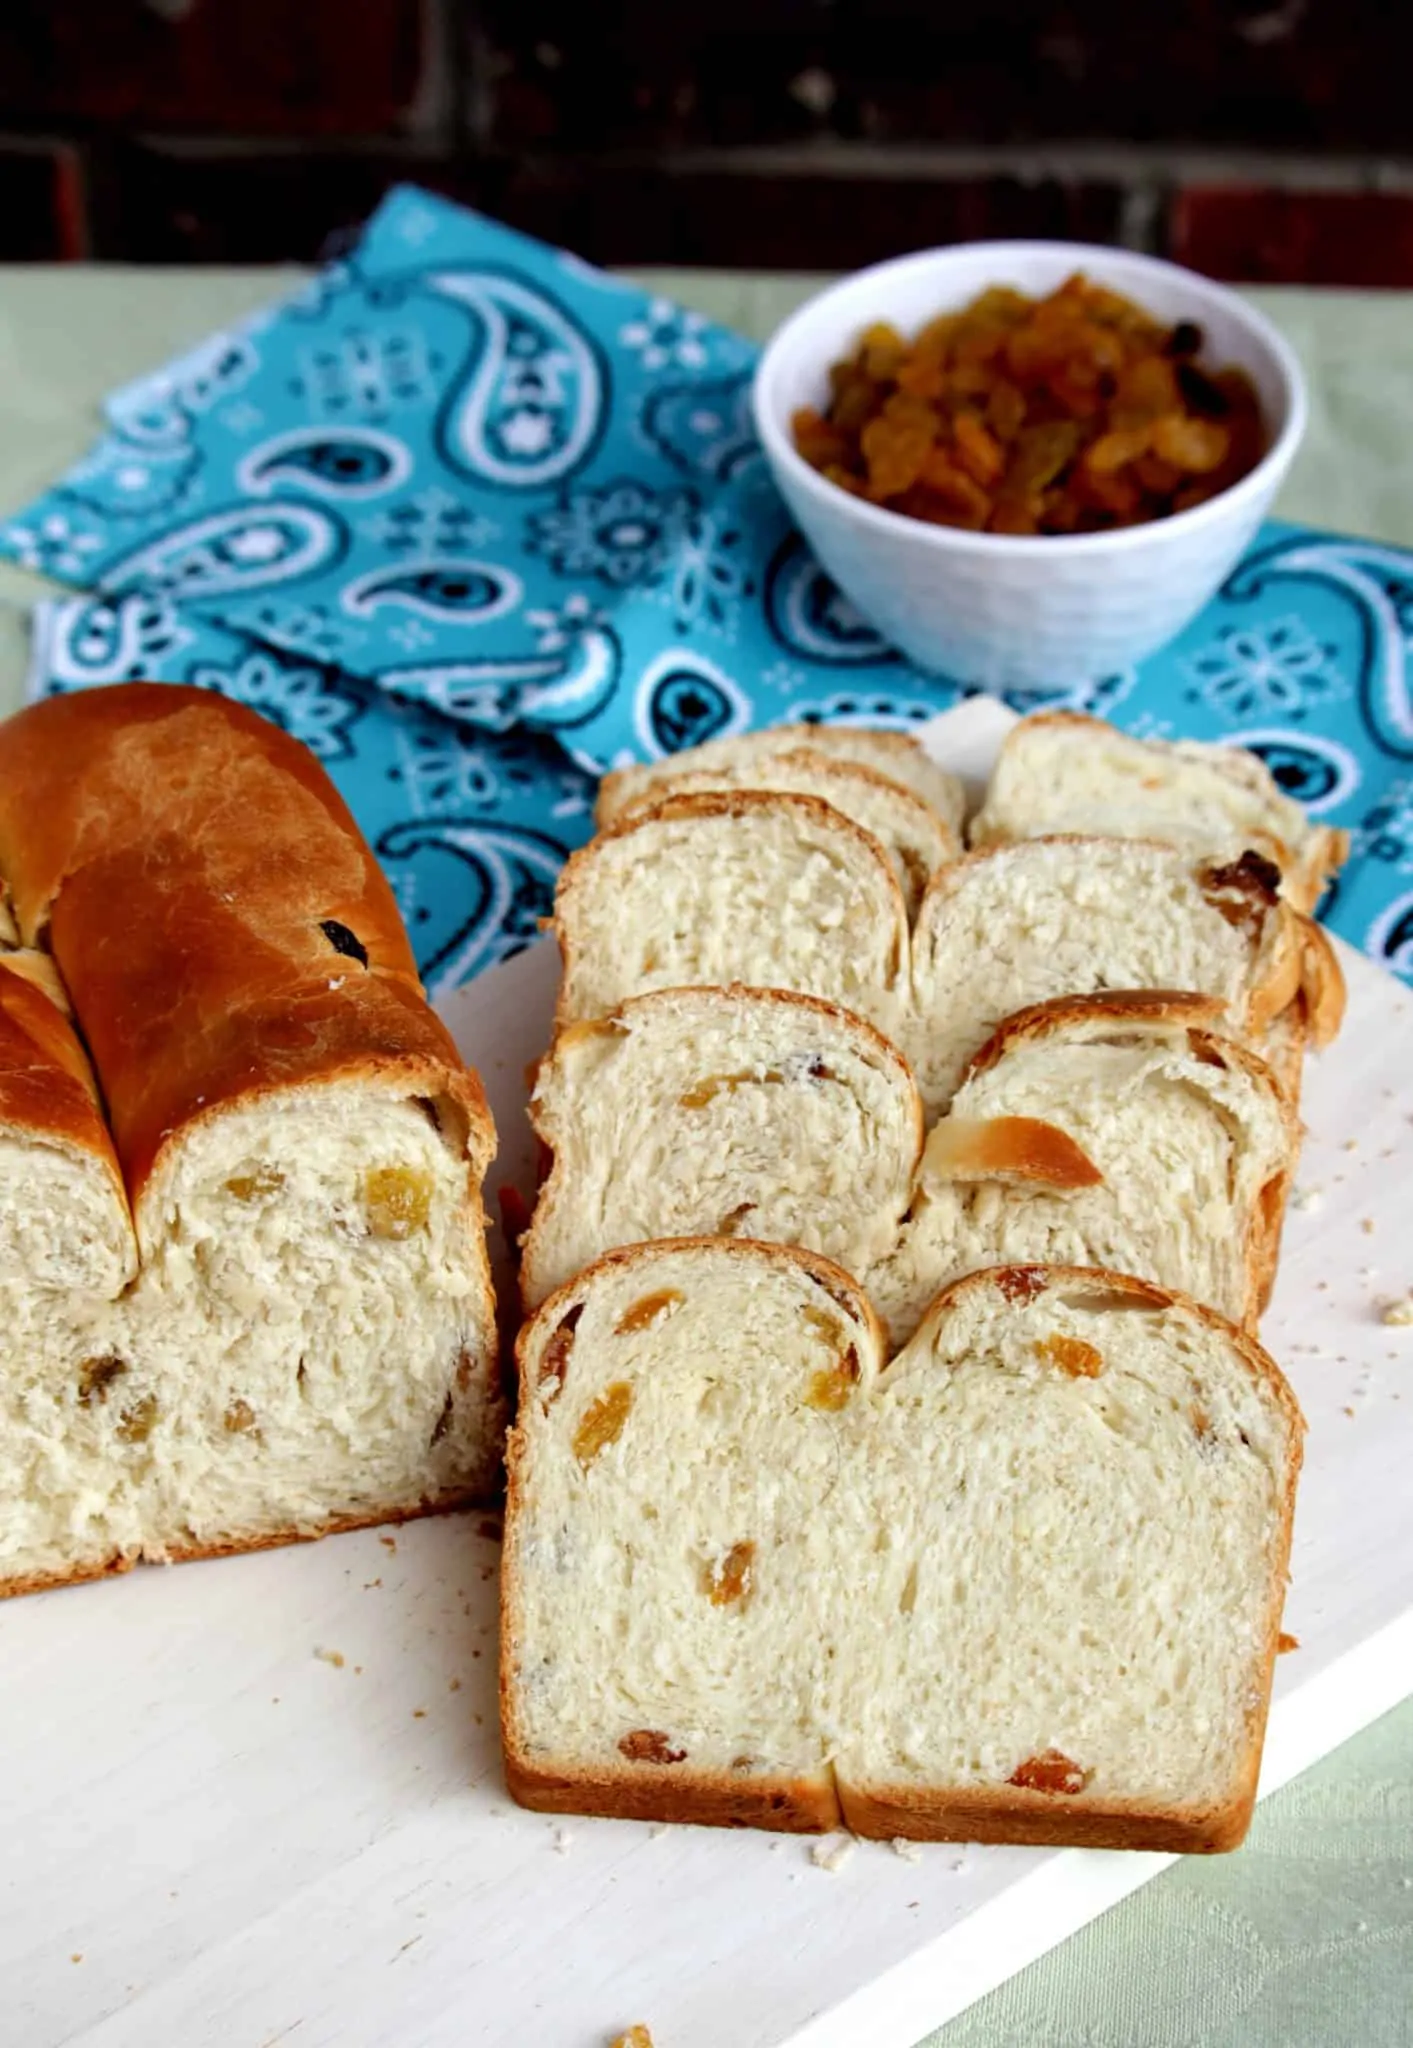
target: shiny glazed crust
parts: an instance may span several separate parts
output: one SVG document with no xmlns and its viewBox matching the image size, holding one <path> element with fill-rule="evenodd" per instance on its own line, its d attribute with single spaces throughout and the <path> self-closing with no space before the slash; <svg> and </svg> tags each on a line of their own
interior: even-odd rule
<svg viewBox="0 0 1413 2048">
<path fill-rule="evenodd" d="M 0 1123 L 98 1159 L 111 1179 L 120 1210 L 127 1206 L 121 1173 L 87 1057 L 68 1017 L 25 964 L 36 960 L 33 955 L 0 954 Z"/>
<path fill-rule="evenodd" d="M 46 700 L 0 726 L 0 860 L 25 942 L 48 941 L 93 1057 L 134 1211 L 165 1147 L 188 1126 L 278 1088 L 354 1078 L 450 1099 L 463 1111 L 470 1171 L 478 1181 L 495 1141 L 483 1093 L 425 1000 L 391 889 L 341 799 L 309 751 L 257 714 L 202 690 L 135 683 Z M 368 961 L 338 950 L 323 927 L 331 922 L 353 936 Z"/>
</svg>

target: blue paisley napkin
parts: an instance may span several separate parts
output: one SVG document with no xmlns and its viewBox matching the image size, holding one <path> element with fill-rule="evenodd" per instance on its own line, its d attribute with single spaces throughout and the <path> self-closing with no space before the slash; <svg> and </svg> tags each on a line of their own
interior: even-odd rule
<svg viewBox="0 0 1413 2048">
<path fill-rule="evenodd" d="M 527 941 L 565 853 L 587 835 L 594 773 L 785 718 L 915 725 L 967 693 L 965 684 L 917 672 L 883 644 L 811 559 L 771 485 L 748 422 L 753 347 L 720 327 L 480 217 L 407 189 L 390 195 L 353 253 L 282 304 L 111 397 L 103 440 L 53 491 L 0 528 L 0 550 L 96 596 L 40 610 L 31 688 L 60 690 L 140 675 L 198 682 L 250 702 L 316 746 L 393 875 L 432 987 L 449 987 Z M 1382 545 L 1270 525 L 1196 624 L 1141 669 L 1010 701 L 1091 709 L 1138 733 L 1219 738 L 1254 748 L 1310 810 L 1355 832 L 1355 857 L 1322 908 L 1333 928 L 1413 980 L 1413 556 Z"/>
</svg>

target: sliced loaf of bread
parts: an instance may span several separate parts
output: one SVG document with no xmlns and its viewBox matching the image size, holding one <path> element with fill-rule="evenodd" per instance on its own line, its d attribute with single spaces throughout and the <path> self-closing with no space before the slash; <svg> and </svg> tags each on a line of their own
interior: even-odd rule
<svg viewBox="0 0 1413 2048">
<path fill-rule="evenodd" d="M 521 1410 L 511 1438 L 502 1613 L 502 1714 L 509 1783 L 516 1798 L 538 1808 L 805 1830 L 846 1824 L 865 1836 L 1083 1843 L 1162 1850 L 1227 1849 L 1240 1839 L 1251 1813 L 1284 1588 L 1302 1421 L 1281 1375 L 1252 1339 L 1178 1295 L 1094 1269 L 1019 1267 L 972 1275 L 941 1295 L 908 1348 L 884 1371 L 880 1332 L 861 1292 L 839 1269 L 800 1251 L 706 1239 L 643 1245 L 608 1255 L 547 1301 L 520 1336 Z"/>
<path fill-rule="evenodd" d="M 1089 716 L 1050 712 L 1023 719 L 1004 742 L 984 805 L 971 824 L 971 842 L 977 847 L 1069 832 L 1164 840 L 1229 863 L 1249 849 L 1265 855 L 1281 869 L 1287 896 L 1300 910 L 1313 910 L 1326 880 L 1347 855 L 1347 834 L 1311 822 L 1301 806 L 1283 793 L 1263 760 L 1243 748 L 1188 741 L 1141 740 Z"/>
<path fill-rule="evenodd" d="M 678 774 L 650 783 L 642 798 L 615 812 L 618 824 L 654 806 L 668 795 L 702 794 L 741 789 L 784 791 L 814 796 L 826 802 L 875 836 L 892 860 L 909 916 L 915 914 L 932 873 L 962 852 L 959 834 L 914 792 L 870 766 L 824 750 L 804 747 L 763 753 L 713 766 L 683 766 Z"/>
<path fill-rule="evenodd" d="M 658 988 L 738 983 L 798 991 L 842 1004 L 890 1031 L 907 991 L 908 928 L 904 903 L 888 857 L 875 838 L 815 796 L 729 792 L 673 797 L 603 833 L 570 857 L 557 885 L 554 920 L 565 965 L 556 1020 L 560 1025 L 606 1015 L 628 997 Z"/>
<path fill-rule="evenodd" d="M 860 726 L 797 723 L 711 741 L 666 758 L 613 771 L 602 780 L 595 819 L 601 829 L 616 821 L 621 813 L 673 785 L 681 775 L 701 771 L 746 776 L 757 771 L 768 777 L 773 758 L 805 748 L 840 762 L 862 764 L 908 790 L 928 806 L 954 834 L 960 834 L 965 812 L 965 796 L 961 780 L 936 764 L 915 737 L 899 731 Z M 768 780 L 750 786 L 774 787 Z"/>
<path fill-rule="evenodd" d="M 1212 996 L 1221 1004 L 1225 1030 L 1257 1046 L 1267 1028 L 1296 998 L 1309 969 L 1301 917 L 1278 895 L 1278 876 L 1270 863 L 1251 855 L 1227 865 L 1195 860 L 1190 852 L 1150 841 L 1072 836 L 1030 840 L 973 854 L 935 875 L 918 916 L 913 944 L 913 1002 L 902 1037 L 930 1115 L 947 1106 L 969 1060 L 1006 1016 L 1059 995 L 1122 989 L 1174 989 Z"/>
<path fill-rule="evenodd" d="M 606 1018 L 579 1023 L 562 1031 L 538 1072 L 530 1114 L 554 1161 L 521 1252 L 523 1301 L 532 1308 L 603 1251 L 642 1240 L 707 1233 L 804 1245 L 861 1274 L 893 1250 L 922 1144 L 921 1102 L 904 1059 L 876 1030 L 846 1010 L 798 994 L 733 987 L 664 990 L 631 999 Z"/>
<path fill-rule="evenodd" d="M 986 1266 L 1043 1263 L 1102 1265 L 1178 1288 L 1238 1323 L 1255 1325 L 1273 1278 L 1284 1203 L 1298 1148 L 1298 1119 L 1269 1067 L 1245 1047 L 1214 1032 L 1222 1007 L 1212 999 L 1151 991 L 1059 998 L 1009 1018 L 973 1059 L 947 1113 L 930 1133 L 912 1206 L 891 1254 L 862 1276 L 896 1346 L 909 1339 L 939 1288 L 963 1273 Z"/>
</svg>

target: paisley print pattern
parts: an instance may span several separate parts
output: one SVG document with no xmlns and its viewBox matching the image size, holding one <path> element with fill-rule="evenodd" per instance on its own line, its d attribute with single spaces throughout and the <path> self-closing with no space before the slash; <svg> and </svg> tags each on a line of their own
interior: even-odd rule
<svg viewBox="0 0 1413 2048">
<path fill-rule="evenodd" d="M 402 486 L 411 473 L 413 458 L 405 442 L 374 428 L 349 426 L 337 432 L 303 427 L 277 434 L 242 457 L 234 471 L 238 488 L 256 497 L 282 487 L 307 490 L 327 499 L 355 500 L 376 497 Z"/>
<path fill-rule="evenodd" d="M 327 761 L 402 892 L 425 969 L 444 986 L 526 942 L 560 857 L 586 836 L 594 773 L 783 719 L 915 727 L 971 691 L 969 679 L 922 674 L 896 655 L 814 560 L 771 485 L 751 425 L 752 346 L 701 317 L 424 193 L 393 192 L 353 248 L 287 300 L 111 396 L 102 441 L 40 500 L 0 525 L 0 551 L 71 586 L 74 599 L 37 610 L 31 688 L 69 689 L 145 675 L 221 690 L 286 725 Z M 1413 555 L 1380 544 L 1268 525 L 1213 602 L 1171 646 L 1136 670 L 1012 698 L 1016 707 L 1094 711 L 1139 734 L 1220 739 L 1251 747 L 1289 793 L 1352 835 L 1353 858 L 1322 909 L 1332 926 L 1413 982 Z"/>
</svg>

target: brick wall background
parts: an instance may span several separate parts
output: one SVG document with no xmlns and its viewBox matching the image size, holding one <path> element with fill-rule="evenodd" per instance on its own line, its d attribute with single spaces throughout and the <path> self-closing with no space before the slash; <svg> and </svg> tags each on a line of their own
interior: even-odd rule
<svg viewBox="0 0 1413 2048">
<path fill-rule="evenodd" d="M 1372 0 L 899 0 L 0 0 L 0 257 L 232 262 L 312 257 L 367 213 L 389 181 L 411 177 L 601 260 L 834 269 L 959 236 L 1060 234 L 1156 249 L 1228 278 L 1413 286 L 1413 10 Z"/>
</svg>

